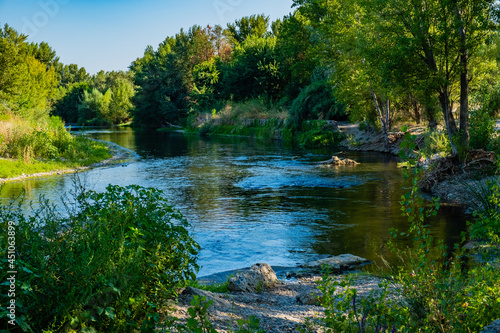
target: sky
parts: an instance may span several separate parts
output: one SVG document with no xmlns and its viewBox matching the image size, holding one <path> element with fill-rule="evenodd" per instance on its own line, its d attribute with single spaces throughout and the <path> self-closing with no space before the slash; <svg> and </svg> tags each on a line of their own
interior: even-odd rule
<svg viewBox="0 0 500 333">
<path fill-rule="evenodd" d="M 227 23 L 254 14 L 265 14 L 273 21 L 292 12 L 292 0 L 142 0 L 0 0 L 0 25 L 8 24 L 16 30 L 29 36 L 28 41 L 39 43 L 43 41 L 48 43 L 57 53 L 62 63 L 82 66 L 92 75 L 99 71 L 126 70 L 132 61 L 143 55 L 146 46 L 151 45 L 155 48 L 168 36 L 173 36 L 182 29 L 186 30 L 196 24 L 202 26 L 219 24 L 226 28 Z"/>
</svg>

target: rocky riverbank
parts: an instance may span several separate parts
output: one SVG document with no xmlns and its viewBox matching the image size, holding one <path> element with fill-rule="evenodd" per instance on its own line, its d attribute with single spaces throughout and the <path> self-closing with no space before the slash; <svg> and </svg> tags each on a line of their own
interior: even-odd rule
<svg viewBox="0 0 500 333">
<path fill-rule="evenodd" d="M 188 309 L 194 296 L 203 297 L 214 302 L 209 309 L 209 318 L 219 332 L 228 332 L 236 329 L 236 322 L 240 319 L 247 319 L 253 316 L 259 320 L 261 328 L 268 332 L 301 332 L 307 321 L 312 321 L 323 316 L 324 310 L 319 301 L 322 295 L 317 287 L 322 278 L 321 269 L 322 265 L 328 264 L 335 273 L 334 279 L 339 280 L 343 278 L 342 274 L 368 263 L 365 259 L 348 254 L 306 263 L 298 267 L 275 267 L 276 271 L 266 264 L 257 264 L 249 268 L 234 272 L 229 272 L 218 274 L 200 279 L 201 282 L 208 283 L 221 280 L 224 276 L 229 279 L 229 292 L 221 294 L 188 287 L 180 295 L 174 312 L 170 314 L 185 322 L 189 317 Z M 355 276 L 353 285 L 358 291 L 359 297 L 366 297 L 379 286 L 383 279 L 365 274 Z M 309 327 L 313 333 L 314 328 Z"/>
</svg>

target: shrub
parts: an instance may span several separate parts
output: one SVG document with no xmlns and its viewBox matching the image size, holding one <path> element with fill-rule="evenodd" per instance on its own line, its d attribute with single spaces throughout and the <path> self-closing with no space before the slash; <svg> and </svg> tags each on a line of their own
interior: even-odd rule
<svg viewBox="0 0 500 333">
<path fill-rule="evenodd" d="M 476 218 L 474 222 L 469 224 L 470 226 L 470 235 L 473 240 L 485 240 L 492 243 L 500 244 L 500 183 L 497 177 L 495 179 L 484 182 L 482 182 L 475 186 L 467 188 L 467 192 L 471 195 L 476 202 L 476 210 L 473 212 Z M 500 173 L 500 164 L 497 168 L 497 174 Z"/>
<path fill-rule="evenodd" d="M 420 150 L 420 153 L 425 157 L 429 157 L 435 154 L 443 153 L 446 155 L 451 155 L 451 146 L 449 142 L 448 136 L 444 133 L 436 131 L 431 131 L 424 134 L 424 142 L 423 146 Z"/>
<path fill-rule="evenodd" d="M 442 241 L 438 242 L 437 248 L 426 222 L 428 217 L 434 215 L 438 208 L 436 199 L 430 206 L 425 203 L 418 191 L 417 183 L 419 168 L 404 169 L 407 184 L 407 192 L 402 196 L 401 207 L 403 215 L 407 217 L 410 224 L 409 231 L 400 233 L 393 229 L 393 237 L 407 237 L 414 242 L 413 249 L 398 251 L 399 255 L 404 261 L 392 278 L 393 290 L 389 293 L 386 285 L 382 285 L 379 292 L 373 292 L 366 300 L 357 300 L 357 291 L 350 287 L 348 280 L 336 284 L 326 276 L 320 286 L 325 294 L 322 304 L 325 308 L 325 318 L 322 324 L 330 332 L 344 331 L 357 332 L 476 332 L 500 316 L 500 285 L 498 285 L 498 267 L 486 265 L 466 269 L 463 260 L 464 249 L 457 245 L 453 255 L 447 250 Z M 413 153 L 415 148 L 415 137 L 407 133 L 401 146 L 409 165 L 415 165 L 419 157 Z M 340 285 L 345 288 L 343 292 L 335 294 L 335 288 Z"/>
<path fill-rule="evenodd" d="M 494 149 L 493 144 L 495 136 L 495 120 L 489 113 L 481 109 L 470 111 L 470 129 L 469 133 L 470 137 L 470 149 L 477 149 L 492 150 Z"/>
<path fill-rule="evenodd" d="M 123 187 L 109 185 L 104 193 L 82 190 L 66 216 L 58 212 L 47 201 L 40 210 L 31 216 L 25 217 L 12 207 L 0 207 L 1 247 L 7 250 L 7 229 L 9 224 L 15 223 L 16 277 L 16 321 L 23 330 L 29 327 L 34 331 L 61 330 L 123 332 L 141 328 L 145 331 L 161 319 L 159 310 L 167 300 L 175 295 L 177 288 L 184 286 L 187 279 L 192 279 L 198 268 L 195 261 L 199 247 L 189 234 L 187 229 L 188 224 L 180 212 L 169 205 L 159 190 L 134 185 Z M 4 251 L 1 260 L 2 281 L 6 281 L 7 265 L 7 256 Z M 8 304 L 7 294 L 1 293 L 2 304 Z M 8 312 L 2 307 L 0 318 L 5 319 Z"/>
<path fill-rule="evenodd" d="M 325 81 L 317 81 L 303 89 L 298 96 L 293 102 L 290 109 L 290 123 L 299 128 L 303 122 L 307 120 L 317 120 L 315 119 L 326 120 L 332 119 L 335 120 L 346 119 L 346 107 L 334 99 L 331 86 Z"/>
<path fill-rule="evenodd" d="M 330 125 L 323 121 L 311 121 L 313 120 L 304 122 L 301 126 L 302 130 L 298 136 L 299 144 L 308 147 L 328 147 L 337 145 L 345 138 L 345 134 L 342 133 L 336 129 L 334 125 Z"/>
</svg>

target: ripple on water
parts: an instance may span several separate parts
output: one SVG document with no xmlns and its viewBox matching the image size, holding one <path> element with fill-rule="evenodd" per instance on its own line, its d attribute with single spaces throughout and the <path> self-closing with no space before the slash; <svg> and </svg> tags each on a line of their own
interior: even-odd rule
<svg viewBox="0 0 500 333">
<path fill-rule="evenodd" d="M 277 174 L 270 174 L 268 175 L 263 175 L 251 176 L 237 182 L 234 186 L 244 189 L 250 189 L 254 190 L 267 189 L 294 188 L 348 188 L 354 186 L 361 185 L 362 181 L 358 177 L 350 176 L 341 176 L 333 178 L 328 178 L 316 175 Z"/>
</svg>

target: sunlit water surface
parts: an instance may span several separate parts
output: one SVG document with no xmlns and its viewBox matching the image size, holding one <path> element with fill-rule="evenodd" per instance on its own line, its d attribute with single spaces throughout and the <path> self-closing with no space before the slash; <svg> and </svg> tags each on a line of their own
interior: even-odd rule
<svg viewBox="0 0 500 333">
<path fill-rule="evenodd" d="M 257 261 L 279 266 L 294 266 L 305 261 L 331 255 L 350 253 L 375 261 L 374 267 L 382 262 L 380 255 L 386 256 L 391 264 L 396 263 L 396 258 L 387 247 L 390 227 L 406 230 L 408 223 L 401 213 L 399 202 L 403 191 L 402 187 L 403 179 L 395 157 L 386 154 L 350 152 L 343 155 L 362 163 L 354 167 L 319 167 L 316 162 L 329 159 L 334 151 L 314 151 L 302 150 L 285 143 L 242 138 L 202 138 L 175 133 L 135 132 L 129 128 L 86 132 L 92 137 L 113 142 L 136 152 L 138 158 L 123 165 L 94 169 L 78 175 L 88 189 L 103 191 L 108 184 L 125 185 L 135 184 L 162 189 L 170 202 L 182 211 L 192 225 L 194 237 L 202 247 L 199 257 L 200 276 L 249 266 Z M 74 175 L 63 175 L 6 184 L 2 189 L 1 197 L 5 199 L 25 189 L 28 199 L 37 202 L 41 195 L 57 203 L 61 203 L 61 196 L 70 192 L 74 186 Z M 465 230 L 465 216 L 461 208 L 445 206 L 431 222 L 432 233 L 438 238 L 444 238 L 449 245 L 458 240 L 461 231 Z M 400 245 L 411 245 L 400 241 Z"/>
</svg>

